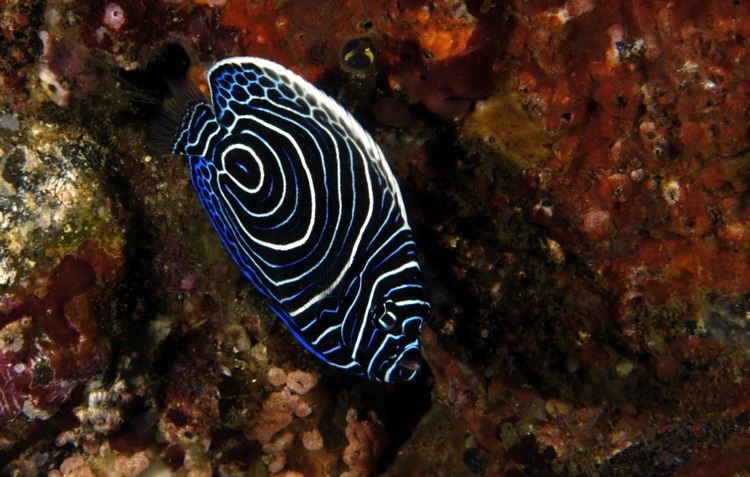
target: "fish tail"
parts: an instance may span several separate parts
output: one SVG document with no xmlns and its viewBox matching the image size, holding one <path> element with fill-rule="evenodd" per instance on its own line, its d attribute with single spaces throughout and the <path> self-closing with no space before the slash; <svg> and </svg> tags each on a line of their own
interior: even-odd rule
<svg viewBox="0 0 750 477">
<path fill-rule="evenodd" d="M 188 148 L 190 131 L 199 131 L 201 124 L 196 123 L 206 121 L 208 115 L 195 113 L 199 110 L 209 109 L 210 116 L 214 116 L 205 96 L 195 84 L 185 79 L 168 79 L 170 95 L 164 102 L 152 119 L 149 126 L 147 135 L 149 148 L 155 153 L 164 154 L 189 154 Z"/>
</svg>

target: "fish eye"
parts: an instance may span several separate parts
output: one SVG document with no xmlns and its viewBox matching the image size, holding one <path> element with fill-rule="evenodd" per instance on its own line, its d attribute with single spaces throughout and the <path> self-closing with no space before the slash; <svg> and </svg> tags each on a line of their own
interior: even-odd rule
<svg viewBox="0 0 750 477">
<path fill-rule="evenodd" d="M 340 53 L 340 61 L 343 68 L 353 74 L 365 74 L 369 71 L 375 60 L 375 48 L 370 39 L 366 37 L 361 38 L 356 38 L 349 41 L 345 44 Z"/>
<path fill-rule="evenodd" d="M 389 299 L 376 305 L 373 309 L 371 315 L 372 320 L 377 327 L 385 331 L 391 330 L 395 325 L 397 321 L 397 318 L 394 312 L 396 307 L 395 303 Z"/>
</svg>

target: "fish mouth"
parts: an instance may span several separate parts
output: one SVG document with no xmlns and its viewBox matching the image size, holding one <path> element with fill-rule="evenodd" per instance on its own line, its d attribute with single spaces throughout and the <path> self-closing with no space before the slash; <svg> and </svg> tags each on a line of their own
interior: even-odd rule
<svg viewBox="0 0 750 477">
<path fill-rule="evenodd" d="M 422 358 L 418 346 L 408 348 L 393 364 L 392 370 L 387 378 L 388 381 L 409 381 L 415 378 L 422 366 Z"/>
<path fill-rule="evenodd" d="M 421 367 L 421 363 L 420 361 L 410 360 L 403 360 L 399 362 L 398 361 L 398 366 L 402 367 L 409 371 L 419 371 Z"/>
</svg>

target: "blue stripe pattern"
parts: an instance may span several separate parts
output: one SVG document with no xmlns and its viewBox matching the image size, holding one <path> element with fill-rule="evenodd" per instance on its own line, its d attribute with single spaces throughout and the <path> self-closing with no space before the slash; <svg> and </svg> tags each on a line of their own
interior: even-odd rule
<svg viewBox="0 0 750 477">
<path fill-rule="evenodd" d="M 309 351 L 329 365 L 380 381 L 408 381 L 415 377 L 420 367 L 420 331 L 430 306 L 424 301 L 416 250 L 399 188 L 381 150 L 368 133 L 340 105 L 302 78 L 274 62 L 258 58 L 238 57 L 217 62 L 208 73 L 212 104 L 197 98 L 187 104 L 170 142 L 170 152 L 188 156 L 192 181 L 211 221 L 229 253 L 252 283 L 270 299 L 270 307 Z"/>
</svg>

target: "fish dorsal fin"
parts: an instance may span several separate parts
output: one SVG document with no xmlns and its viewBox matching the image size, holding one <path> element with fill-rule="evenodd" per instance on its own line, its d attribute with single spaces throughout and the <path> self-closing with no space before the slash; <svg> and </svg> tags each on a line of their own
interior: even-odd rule
<svg viewBox="0 0 750 477">
<path fill-rule="evenodd" d="M 224 127 L 231 129 L 237 116 L 253 116 L 255 109 L 282 114 L 286 110 L 302 117 L 311 116 L 315 113 L 328 115 L 330 119 L 338 115 L 348 118 L 348 113 L 339 105 L 329 97 L 315 88 L 298 75 L 276 63 L 262 58 L 252 57 L 239 57 L 223 60 L 214 65 L 208 73 L 208 80 L 211 91 L 211 97 L 218 121 Z"/>
</svg>

